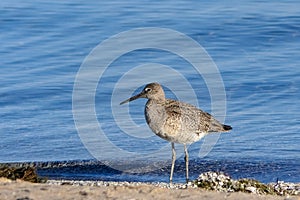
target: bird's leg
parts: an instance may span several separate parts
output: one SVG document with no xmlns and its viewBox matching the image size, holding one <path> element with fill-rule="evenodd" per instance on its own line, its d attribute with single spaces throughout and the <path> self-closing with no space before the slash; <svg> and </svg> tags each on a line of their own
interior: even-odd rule
<svg viewBox="0 0 300 200">
<path fill-rule="evenodd" d="M 187 159 L 189 159 L 188 155 L 188 151 L 185 143 L 184 145 L 185 157 L 186 171 L 186 181 L 188 184 L 189 178 L 189 169 L 188 168 L 189 164 L 189 160 Z"/>
<path fill-rule="evenodd" d="M 170 183 L 172 183 L 174 168 L 176 158 L 176 154 L 175 147 L 173 142 L 171 142 L 172 150 L 172 163 L 170 177 Z"/>
</svg>

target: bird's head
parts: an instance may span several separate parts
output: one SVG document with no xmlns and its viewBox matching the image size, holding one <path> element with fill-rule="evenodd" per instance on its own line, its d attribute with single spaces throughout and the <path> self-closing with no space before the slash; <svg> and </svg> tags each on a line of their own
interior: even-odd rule
<svg viewBox="0 0 300 200">
<path fill-rule="evenodd" d="M 148 83 L 140 93 L 134 96 L 133 96 L 126 100 L 120 103 L 120 105 L 121 105 L 128 102 L 135 100 L 139 98 L 146 98 L 150 100 L 165 100 L 165 95 L 162 86 L 158 83 Z"/>
</svg>

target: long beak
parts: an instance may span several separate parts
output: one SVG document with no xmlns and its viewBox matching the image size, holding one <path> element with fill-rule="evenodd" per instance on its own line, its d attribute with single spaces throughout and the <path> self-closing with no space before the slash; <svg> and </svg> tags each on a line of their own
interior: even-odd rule
<svg viewBox="0 0 300 200">
<path fill-rule="evenodd" d="M 124 104 L 137 99 L 140 98 L 145 98 L 145 94 L 146 93 L 142 92 L 138 94 L 132 97 L 131 97 L 128 99 L 120 103 L 120 105 Z"/>
</svg>

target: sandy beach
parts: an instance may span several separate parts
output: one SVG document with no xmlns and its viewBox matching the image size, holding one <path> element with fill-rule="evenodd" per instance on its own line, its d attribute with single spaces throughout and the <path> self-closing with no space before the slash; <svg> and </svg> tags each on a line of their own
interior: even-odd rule
<svg viewBox="0 0 300 200">
<path fill-rule="evenodd" d="M 180 189 L 176 188 L 165 188 L 149 184 L 143 183 L 136 184 L 132 183 L 117 184 L 108 182 L 97 185 L 71 184 L 68 182 L 61 184 L 49 181 L 45 183 L 34 183 L 18 180 L 15 181 L 4 178 L 0 178 L 0 199 L 26 200 L 45 199 L 72 199 L 76 200 L 83 199 L 210 199 L 214 200 L 221 199 L 228 199 L 232 200 L 245 199 L 253 199 L 275 200 L 286 199 L 299 200 L 300 196 L 287 196 L 265 195 L 257 195 L 238 192 L 232 193 L 208 191 L 198 188 L 184 188 Z"/>
</svg>

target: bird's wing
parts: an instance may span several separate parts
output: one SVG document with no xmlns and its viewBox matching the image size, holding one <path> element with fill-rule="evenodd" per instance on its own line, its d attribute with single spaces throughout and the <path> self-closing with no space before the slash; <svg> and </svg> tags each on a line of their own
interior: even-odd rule
<svg viewBox="0 0 300 200">
<path fill-rule="evenodd" d="M 217 132 L 224 131 L 224 125 L 222 124 L 218 121 L 210 114 L 190 104 L 185 103 L 170 99 L 167 99 L 167 105 L 169 105 L 165 107 L 167 113 L 173 120 L 177 120 L 178 125 L 180 122 L 183 127 L 184 125 L 184 130 L 193 132 L 197 133 L 210 132 Z"/>
</svg>

